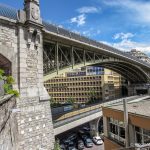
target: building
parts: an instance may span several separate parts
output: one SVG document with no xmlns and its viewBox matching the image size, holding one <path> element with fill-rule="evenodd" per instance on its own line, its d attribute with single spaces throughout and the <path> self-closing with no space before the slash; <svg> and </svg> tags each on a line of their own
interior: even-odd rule
<svg viewBox="0 0 150 150">
<path fill-rule="evenodd" d="M 121 97 L 121 76 L 118 74 L 110 70 L 102 68 L 103 67 L 93 67 L 90 66 L 79 69 L 65 73 L 63 76 L 56 77 L 52 79 L 51 79 L 45 83 L 45 86 L 50 95 L 54 100 L 56 102 L 65 103 L 70 99 L 77 103 L 86 103 L 90 101 L 91 101 L 107 100 L 116 98 Z"/>
<path fill-rule="evenodd" d="M 104 141 L 105 150 L 109 150 L 116 149 L 114 150 L 121 149 L 125 149 L 125 145 L 129 142 L 128 147 L 133 147 L 136 145 L 140 145 L 144 146 L 145 144 L 150 143 L 150 99 L 144 99 L 146 100 L 136 101 L 131 101 L 127 103 L 128 119 L 128 127 L 127 134 L 129 135 L 127 140 L 126 141 L 127 137 L 125 139 L 125 130 L 124 113 L 123 104 L 121 103 L 110 106 L 103 107 L 102 109 L 103 113 L 104 135 L 105 136 Z"/>
<path fill-rule="evenodd" d="M 137 58 L 148 63 L 150 63 L 150 57 L 144 53 L 138 50 L 134 49 L 133 49 L 129 52 L 126 53 L 133 55 L 132 56 L 138 57 Z"/>
</svg>

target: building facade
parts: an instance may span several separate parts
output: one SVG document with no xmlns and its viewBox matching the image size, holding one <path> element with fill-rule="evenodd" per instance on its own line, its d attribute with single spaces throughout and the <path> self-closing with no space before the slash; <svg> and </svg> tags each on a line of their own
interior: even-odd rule
<svg viewBox="0 0 150 150">
<path fill-rule="evenodd" d="M 129 52 L 126 53 L 133 55 L 132 56 L 138 57 L 137 58 L 148 63 L 150 63 L 150 57 L 144 53 L 138 50 L 134 49 L 133 49 Z"/>
<path fill-rule="evenodd" d="M 121 97 L 121 76 L 118 74 L 110 70 L 102 68 L 103 67 L 92 67 L 88 66 L 83 68 L 79 70 L 79 69 L 74 71 L 68 72 L 63 76 L 56 77 L 46 82 L 45 81 L 45 86 L 49 94 L 54 100 L 56 102 L 62 103 L 66 103 L 69 99 L 71 99 L 76 103 L 86 103 L 90 101 L 90 100 L 97 101 L 108 100 L 116 98 Z"/>
<path fill-rule="evenodd" d="M 110 150 L 114 149 L 117 150 L 121 149 L 125 149 L 125 147 L 136 149 L 136 147 L 145 146 L 150 143 L 150 112 L 149 114 L 150 99 L 145 99 L 145 100 L 134 102 L 130 101 L 132 102 L 127 103 L 128 121 L 127 129 L 125 124 L 124 113 L 123 104 L 118 104 L 111 106 L 103 107 L 102 109 L 103 113 L 104 133 L 105 136 L 104 141 L 105 150 Z M 150 144 L 149 147 L 150 149 Z"/>
</svg>

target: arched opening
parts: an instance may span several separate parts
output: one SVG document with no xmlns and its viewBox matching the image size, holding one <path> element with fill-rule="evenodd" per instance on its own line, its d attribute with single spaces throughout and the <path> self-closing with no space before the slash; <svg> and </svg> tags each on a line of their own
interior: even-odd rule
<svg viewBox="0 0 150 150">
<path fill-rule="evenodd" d="M 7 75 L 11 75 L 11 62 L 5 57 L 1 54 L 0 55 L 0 69 L 4 70 L 6 76 Z M 0 80 L 0 96 L 4 94 L 4 90 L 3 87 L 4 81 L 2 80 Z"/>
<path fill-rule="evenodd" d="M 4 71 L 6 75 L 11 75 L 11 62 L 5 57 L 1 54 L 0 55 L 0 69 L 4 70 Z"/>
</svg>

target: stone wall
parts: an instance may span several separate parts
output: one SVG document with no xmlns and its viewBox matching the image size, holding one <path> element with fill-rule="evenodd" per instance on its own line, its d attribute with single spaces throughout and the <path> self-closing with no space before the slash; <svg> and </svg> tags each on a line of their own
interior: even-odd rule
<svg viewBox="0 0 150 150">
<path fill-rule="evenodd" d="M 16 101 L 14 97 L 7 95 L 9 96 L 1 97 L 0 98 L 0 150 L 16 150 L 17 133 L 17 126 L 15 113 L 13 113 L 13 111 L 16 107 Z"/>
<path fill-rule="evenodd" d="M 41 28 L 35 27 L 36 26 L 30 27 L 30 23 L 27 28 L 24 24 L 17 24 L 17 22 L 8 20 L 0 17 L 0 54 L 7 58 L 11 63 L 11 67 L 12 75 L 15 79 L 16 83 L 13 87 L 19 91 L 20 95 L 16 103 L 16 107 L 18 111 L 16 114 L 17 130 L 18 130 L 15 150 L 31 150 L 29 149 L 35 150 L 40 149 L 49 150 L 53 149 L 54 141 L 54 134 L 53 127 L 49 97 L 47 91 L 45 91 L 43 84 L 43 41 L 42 32 Z M 34 27 L 38 29 L 38 41 L 33 41 L 29 39 L 31 33 L 33 36 Z M 5 143 L 1 145 L 6 145 Z M 14 128 L 11 129 L 14 131 Z"/>
</svg>

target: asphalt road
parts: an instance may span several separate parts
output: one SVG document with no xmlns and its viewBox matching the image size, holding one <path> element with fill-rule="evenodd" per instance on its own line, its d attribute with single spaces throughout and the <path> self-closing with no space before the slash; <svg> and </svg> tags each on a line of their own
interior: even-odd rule
<svg viewBox="0 0 150 150">
<path fill-rule="evenodd" d="M 98 145 L 100 146 L 95 145 L 91 148 L 86 148 L 83 150 L 104 150 L 104 144 L 102 145 Z"/>
</svg>

